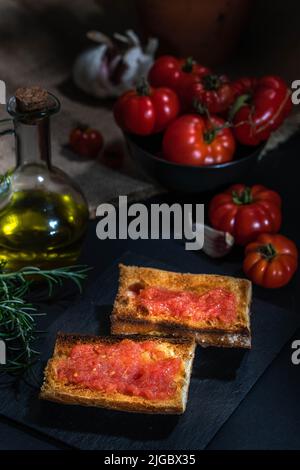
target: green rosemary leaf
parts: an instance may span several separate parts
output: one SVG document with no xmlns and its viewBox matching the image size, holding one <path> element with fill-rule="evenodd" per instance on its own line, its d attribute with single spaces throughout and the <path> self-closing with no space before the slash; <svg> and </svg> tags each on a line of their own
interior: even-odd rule
<svg viewBox="0 0 300 470">
<path fill-rule="evenodd" d="M 48 285 L 48 292 L 50 296 L 53 291 L 54 286 L 61 286 L 65 280 L 69 280 L 73 282 L 81 292 L 82 286 L 82 282 L 86 277 L 87 273 L 91 268 L 86 266 L 78 265 L 65 267 L 49 270 L 43 270 L 36 267 L 29 266 L 15 272 L 5 272 L 5 263 L 0 263 L 0 338 L 5 341 L 7 348 L 7 363 L 0 366 L 0 374 L 8 373 L 16 375 L 23 374 L 29 370 L 38 358 L 39 352 L 35 349 L 34 344 L 37 338 L 44 332 L 36 328 L 36 317 L 41 316 L 46 314 L 37 311 L 36 307 L 27 301 L 27 296 L 34 281 L 44 279 Z"/>
</svg>

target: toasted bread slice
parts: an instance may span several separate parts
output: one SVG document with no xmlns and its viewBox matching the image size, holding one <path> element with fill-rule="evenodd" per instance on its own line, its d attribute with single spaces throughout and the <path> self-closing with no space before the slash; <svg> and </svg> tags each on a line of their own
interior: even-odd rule
<svg viewBox="0 0 300 470">
<path fill-rule="evenodd" d="M 245 279 L 216 275 L 194 274 L 184 274 L 143 267 L 127 266 L 120 264 L 119 288 L 111 317 L 111 330 L 113 334 L 133 334 L 192 337 L 202 346 L 232 347 L 251 348 L 250 324 L 251 282 Z M 162 309 L 155 312 L 155 306 L 149 310 L 147 306 L 139 304 L 138 299 L 141 292 L 148 288 L 159 288 L 168 293 L 185 293 L 184 295 L 193 295 L 198 298 L 206 293 L 224 293 L 234 297 L 235 310 L 229 321 L 214 315 L 200 317 L 174 315 L 170 314 L 165 315 Z"/>
<path fill-rule="evenodd" d="M 58 333 L 53 356 L 48 362 L 45 372 L 44 382 L 41 389 L 39 398 L 65 404 L 93 406 L 131 412 L 173 414 L 180 414 L 184 412 L 186 406 L 191 372 L 195 349 L 195 344 L 193 340 L 177 338 L 162 338 L 137 336 L 129 337 L 119 337 L 115 336 L 107 337 L 84 336 L 76 334 L 68 334 Z M 167 359 L 176 360 L 178 369 L 170 384 L 172 392 L 171 396 L 163 398 L 147 398 L 130 393 L 121 393 L 117 391 L 94 389 L 82 383 L 73 383 L 58 376 L 62 364 L 67 364 L 74 346 L 90 345 L 97 347 L 97 345 L 119 345 L 129 340 L 142 345 L 151 343 L 155 349 Z M 89 362 L 84 364 L 90 372 Z M 149 360 L 156 361 L 155 357 L 149 356 Z M 86 358 L 82 357 L 82 361 L 86 361 Z M 116 372 L 112 370 L 111 375 Z"/>
</svg>

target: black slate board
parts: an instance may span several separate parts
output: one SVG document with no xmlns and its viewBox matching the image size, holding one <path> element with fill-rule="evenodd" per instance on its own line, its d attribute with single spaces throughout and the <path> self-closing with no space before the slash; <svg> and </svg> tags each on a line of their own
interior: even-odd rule
<svg viewBox="0 0 300 470">
<path fill-rule="evenodd" d="M 15 391 L 10 388 L 1 388 L 0 413 L 5 416 L 77 448 L 84 449 L 128 450 L 135 449 L 204 449 L 215 434 L 231 415 L 300 324 L 300 316 L 254 299 L 252 307 L 252 319 L 253 347 L 251 351 L 210 349 L 197 348 L 192 377 L 187 410 L 183 416 L 158 416 L 131 414 L 100 409 L 61 405 L 39 401 L 37 387 L 34 383 L 22 384 L 17 396 Z M 44 342 L 42 364 L 36 368 L 35 372 L 41 384 L 42 368 L 52 352 L 57 331 L 105 334 L 109 332 L 109 316 L 117 288 L 118 271 L 116 263 L 101 276 L 86 292 L 85 296 L 78 304 L 73 306 L 54 322 Z M 121 258 L 118 262 L 176 270 L 164 263 L 128 253 Z M 190 257 L 190 272 L 202 272 L 198 259 Z M 205 272 L 209 272 L 206 265 Z"/>
</svg>

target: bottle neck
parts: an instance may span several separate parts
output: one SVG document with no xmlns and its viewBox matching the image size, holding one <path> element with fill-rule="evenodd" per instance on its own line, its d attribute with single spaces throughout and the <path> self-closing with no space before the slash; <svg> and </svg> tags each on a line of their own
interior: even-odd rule
<svg viewBox="0 0 300 470">
<path fill-rule="evenodd" d="M 28 164 L 45 164 L 49 169 L 51 166 L 50 133 L 50 121 L 48 116 L 38 120 L 31 124 L 26 123 L 16 119 L 14 123 L 15 127 L 16 147 L 17 166 Z"/>
</svg>

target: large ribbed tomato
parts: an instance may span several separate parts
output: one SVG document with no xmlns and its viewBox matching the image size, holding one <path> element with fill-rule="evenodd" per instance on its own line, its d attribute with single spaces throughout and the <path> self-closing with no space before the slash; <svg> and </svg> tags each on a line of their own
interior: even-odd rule
<svg viewBox="0 0 300 470">
<path fill-rule="evenodd" d="M 272 76 L 265 76 L 259 79 L 251 78 L 247 77 L 237 80 L 233 85 L 237 98 L 232 108 L 234 129 L 235 136 L 239 142 L 245 145 L 257 145 L 268 139 L 271 133 L 279 127 L 290 112 L 292 108 L 292 104 L 289 90 L 286 84 L 280 77 Z"/>
<path fill-rule="evenodd" d="M 209 113 L 214 114 L 223 113 L 229 109 L 235 98 L 235 92 L 228 78 L 224 75 L 220 76 L 212 74 L 207 74 L 195 80 L 187 87 L 185 95 L 186 105 L 188 108 L 192 108 L 195 103 L 200 103 Z"/>
<path fill-rule="evenodd" d="M 297 269 L 298 263 L 298 252 L 296 246 L 292 241 L 280 234 L 260 234 L 255 241 L 247 245 L 245 252 L 245 257 L 243 267 L 245 274 L 256 284 L 268 288 L 278 288 L 287 284 L 291 279 Z"/>
<path fill-rule="evenodd" d="M 222 231 L 228 232 L 233 235 L 237 244 L 244 245 L 254 240 L 261 233 L 275 233 L 279 231 L 282 219 L 281 212 L 281 199 L 279 194 L 261 185 L 255 185 L 251 187 L 247 187 L 243 184 L 237 184 L 231 186 L 224 192 L 213 197 L 209 206 L 209 218 L 211 223 L 214 228 Z"/>
</svg>

